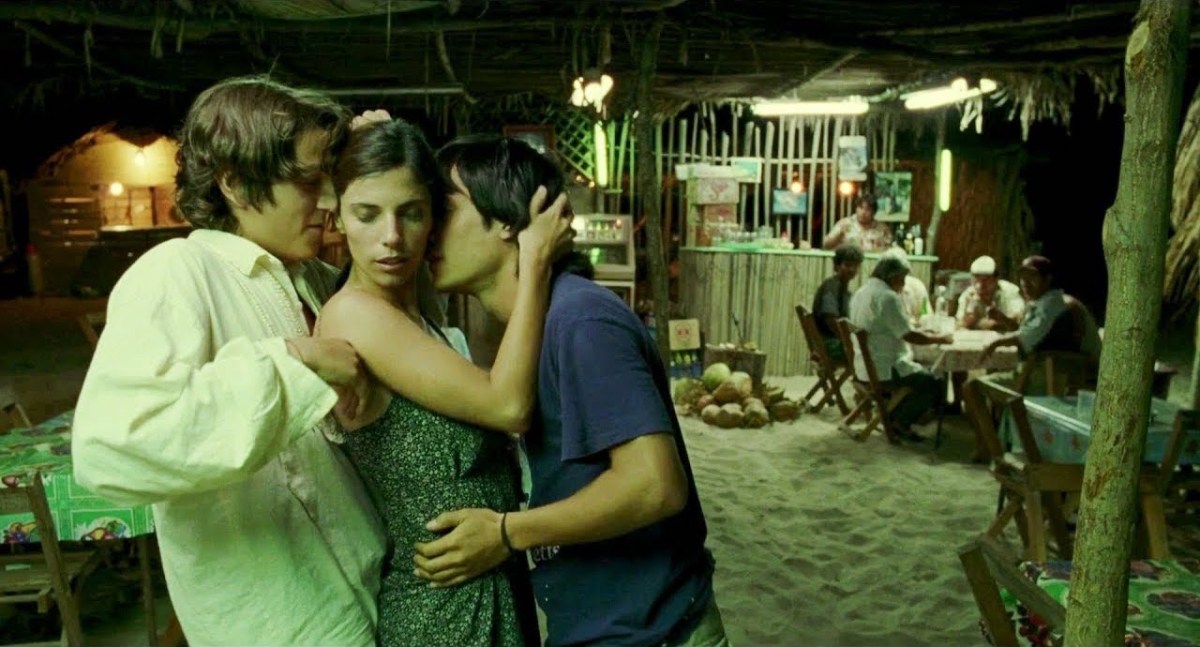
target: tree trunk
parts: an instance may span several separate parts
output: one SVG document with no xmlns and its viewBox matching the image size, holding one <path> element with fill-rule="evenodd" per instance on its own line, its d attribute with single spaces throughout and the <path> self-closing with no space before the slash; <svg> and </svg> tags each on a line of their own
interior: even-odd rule
<svg viewBox="0 0 1200 647">
<path fill-rule="evenodd" d="M 1131 554 L 1139 474 L 1148 421 L 1155 340 L 1160 313 L 1175 148 L 1179 131 L 1183 81 L 1186 64 L 1191 2 L 1183 0 L 1142 0 L 1125 56 L 1126 101 L 1125 132 L 1116 200 L 1106 215 L 1103 235 L 1109 273 L 1106 337 L 1102 354 L 1091 445 L 1085 470 L 1064 641 L 1069 646 L 1123 645 L 1127 606 L 1128 571 Z"/>
<path fill-rule="evenodd" d="M 1198 311 L 1195 327 L 1195 333 L 1193 349 L 1193 363 L 1191 373 L 1191 408 L 1195 410 L 1200 410 L 1200 311 Z"/>
<path fill-rule="evenodd" d="M 665 366 L 669 366 L 670 356 L 669 333 L 669 296 L 666 254 L 663 238 L 661 192 L 662 177 L 657 174 L 654 154 L 655 133 L 659 125 L 653 106 L 652 93 L 661 33 L 664 21 L 663 15 L 659 12 L 641 44 L 639 71 L 636 90 L 637 117 L 635 121 L 636 158 L 638 191 L 641 195 L 641 206 L 646 217 L 647 255 L 658 350 Z"/>
</svg>

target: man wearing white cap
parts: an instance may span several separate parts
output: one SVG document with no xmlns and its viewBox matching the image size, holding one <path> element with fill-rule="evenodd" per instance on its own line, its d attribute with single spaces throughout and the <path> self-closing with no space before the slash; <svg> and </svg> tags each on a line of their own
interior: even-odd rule
<svg viewBox="0 0 1200 647">
<path fill-rule="evenodd" d="M 963 328 L 1005 332 L 1015 330 L 1024 311 L 1025 305 L 1018 286 L 1010 282 L 1000 279 L 996 275 L 996 262 L 991 256 L 981 256 L 972 263 L 970 271 L 973 276 L 973 283 L 960 295 L 956 312 L 957 321 Z"/>
</svg>

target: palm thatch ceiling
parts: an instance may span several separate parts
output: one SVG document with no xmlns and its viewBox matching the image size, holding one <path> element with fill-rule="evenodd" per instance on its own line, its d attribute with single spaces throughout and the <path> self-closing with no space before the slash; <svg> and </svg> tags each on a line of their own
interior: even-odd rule
<svg viewBox="0 0 1200 647">
<path fill-rule="evenodd" d="M 424 88 L 439 92 L 465 92 L 466 101 L 528 93 L 565 98 L 579 71 L 599 65 L 617 78 L 618 101 L 632 94 L 638 45 L 658 15 L 664 19 L 655 91 L 658 99 L 675 102 L 780 95 L 814 98 L 851 95 L 874 96 L 950 74 L 1038 74 L 1118 67 L 1138 3 L 1125 1 L 1011 0 L 907 1 L 841 0 L 160 0 L 9 0 L 0 5 L 0 59 L 8 64 L 2 88 L 20 100 L 52 86 L 61 93 L 130 84 L 151 93 L 192 92 L 225 76 L 268 71 L 291 82 L 354 92 L 381 89 L 402 93 Z"/>
</svg>

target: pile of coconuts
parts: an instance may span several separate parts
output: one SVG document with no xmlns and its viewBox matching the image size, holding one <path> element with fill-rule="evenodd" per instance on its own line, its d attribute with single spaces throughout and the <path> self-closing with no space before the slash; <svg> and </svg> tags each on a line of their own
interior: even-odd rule
<svg viewBox="0 0 1200 647">
<path fill-rule="evenodd" d="M 799 417 L 802 408 L 797 401 L 786 398 L 782 388 L 765 384 L 755 390 L 750 374 L 743 372 L 733 372 L 727 364 L 717 362 L 707 367 L 699 380 L 690 378 L 681 380 L 674 387 L 674 402 L 687 415 L 698 415 L 705 423 L 723 428 L 761 428 L 771 422 L 789 422 Z"/>
</svg>

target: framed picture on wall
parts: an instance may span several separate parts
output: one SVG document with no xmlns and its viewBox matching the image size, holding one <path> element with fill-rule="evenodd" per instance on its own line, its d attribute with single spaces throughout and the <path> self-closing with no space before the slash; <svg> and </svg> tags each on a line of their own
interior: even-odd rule
<svg viewBox="0 0 1200 647">
<path fill-rule="evenodd" d="M 771 213 L 774 215 L 807 215 L 808 211 L 808 196 L 807 192 L 796 193 L 788 189 L 774 189 L 772 193 L 772 206 Z"/>
<path fill-rule="evenodd" d="M 877 201 L 876 220 L 888 222 L 907 222 L 910 217 L 910 213 L 912 190 L 912 173 L 908 171 L 886 172 L 875 172 L 875 194 Z"/>
<path fill-rule="evenodd" d="M 502 136 L 511 137 L 525 141 L 541 154 L 547 154 L 555 149 L 555 135 L 553 126 L 541 124 L 533 125 L 505 125 L 502 130 Z"/>
<path fill-rule="evenodd" d="M 866 137 L 860 135 L 840 136 L 837 145 L 838 153 L 837 164 L 839 180 L 862 181 L 867 179 L 868 153 Z"/>
</svg>

